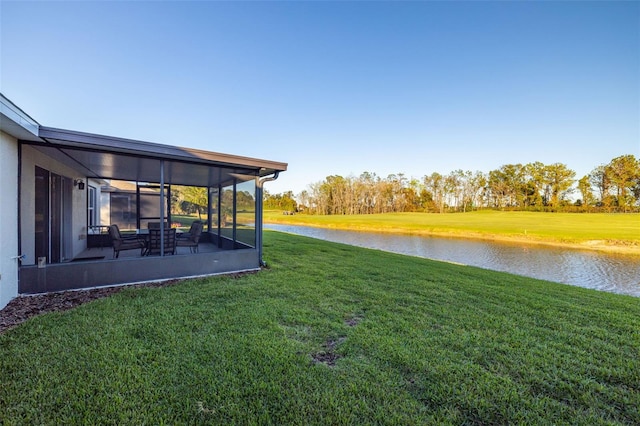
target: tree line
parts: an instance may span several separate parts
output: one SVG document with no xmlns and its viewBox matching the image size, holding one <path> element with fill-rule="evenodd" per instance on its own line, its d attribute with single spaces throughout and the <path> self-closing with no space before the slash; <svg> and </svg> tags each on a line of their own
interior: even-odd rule
<svg viewBox="0 0 640 426">
<path fill-rule="evenodd" d="M 180 186 L 176 185 L 171 187 L 171 200 L 172 214 L 192 214 L 197 213 L 200 220 L 206 218 L 207 211 L 209 200 L 209 192 L 206 187 L 184 186 Z M 218 192 L 213 193 L 220 195 L 220 219 L 223 223 L 233 221 L 233 214 L 234 192 L 232 188 L 227 187 Z M 235 194 L 236 212 L 251 212 L 255 210 L 255 194 L 245 191 L 237 191 Z M 218 200 L 214 199 L 211 206 L 213 211 L 217 213 L 218 205 Z"/>
<path fill-rule="evenodd" d="M 623 155 L 595 168 L 588 174 L 577 180 L 575 172 L 562 163 L 546 164 L 539 162 L 524 164 L 507 164 L 488 172 L 455 170 L 447 174 L 434 172 L 421 178 L 408 178 L 402 173 L 392 174 L 384 178 L 368 171 L 356 176 L 343 177 L 338 175 L 327 176 L 323 181 L 310 184 L 307 189 L 295 196 L 291 191 L 273 195 L 265 192 L 264 206 L 268 209 L 278 209 L 324 215 L 366 214 L 398 212 L 463 212 L 485 208 L 542 211 L 573 211 L 640 212 L 640 161 L 633 155 Z"/>
</svg>

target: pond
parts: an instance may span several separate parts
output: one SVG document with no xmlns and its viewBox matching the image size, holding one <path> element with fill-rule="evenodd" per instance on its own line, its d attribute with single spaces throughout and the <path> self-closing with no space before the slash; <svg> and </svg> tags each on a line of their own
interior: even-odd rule
<svg viewBox="0 0 640 426">
<path fill-rule="evenodd" d="M 438 260 L 458 263 L 535 278 L 626 295 L 640 296 L 640 257 L 595 251 L 570 249 L 547 246 L 497 242 L 491 241 L 403 235 L 338 230 L 292 225 L 264 224 L 264 229 L 268 229 L 363 247 Z"/>
</svg>

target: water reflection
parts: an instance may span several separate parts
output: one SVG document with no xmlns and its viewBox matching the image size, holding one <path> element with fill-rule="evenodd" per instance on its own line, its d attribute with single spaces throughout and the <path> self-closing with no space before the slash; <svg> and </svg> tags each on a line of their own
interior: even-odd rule
<svg viewBox="0 0 640 426">
<path fill-rule="evenodd" d="M 541 279 L 627 295 L 640 296 L 640 258 L 633 256 L 567 249 L 546 246 L 506 243 L 487 241 L 383 234 L 336 230 L 290 225 L 265 224 L 264 228 L 336 242 L 416 256 L 459 263 Z"/>
</svg>

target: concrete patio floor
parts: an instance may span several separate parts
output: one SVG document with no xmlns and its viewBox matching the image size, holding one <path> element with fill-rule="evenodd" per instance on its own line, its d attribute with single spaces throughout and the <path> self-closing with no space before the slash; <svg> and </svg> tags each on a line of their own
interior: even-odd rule
<svg viewBox="0 0 640 426">
<path fill-rule="evenodd" d="M 148 257 L 159 257 L 159 254 L 153 254 L 150 256 L 141 256 L 141 250 L 136 249 L 120 251 L 118 259 L 113 258 L 113 251 L 112 247 L 96 247 L 86 249 L 73 259 L 70 262 L 97 260 L 113 260 L 126 259 Z M 218 248 L 214 243 L 199 243 L 198 249 L 198 253 L 191 253 L 190 248 L 188 247 L 177 247 L 174 255 L 167 254 L 164 256 L 198 255 L 198 254 L 210 253 L 224 251 L 223 249 Z"/>
</svg>

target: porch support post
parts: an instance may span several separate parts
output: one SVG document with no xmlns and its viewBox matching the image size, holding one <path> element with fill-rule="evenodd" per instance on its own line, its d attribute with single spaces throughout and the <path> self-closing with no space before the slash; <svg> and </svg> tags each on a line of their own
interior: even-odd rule
<svg viewBox="0 0 640 426">
<path fill-rule="evenodd" d="M 222 247 L 221 226 L 222 212 L 221 214 L 222 198 L 222 187 L 219 183 L 218 185 L 218 189 L 217 206 L 216 205 L 217 213 L 217 244 L 220 249 Z"/>
<path fill-rule="evenodd" d="M 140 186 L 139 181 L 136 180 L 136 229 L 140 230 L 141 228 L 141 221 L 140 219 L 141 207 Z"/>
<path fill-rule="evenodd" d="M 233 185 L 233 194 L 232 209 L 233 227 L 232 232 L 233 248 L 236 249 L 237 247 L 237 180 L 238 179 L 234 178 Z"/>
<path fill-rule="evenodd" d="M 165 211 L 164 196 L 165 198 L 164 185 L 164 160 L 160 160 L 160 221 L 160 256 L 164 256 L 164 236 L 165 228 L 164 223 Z"/>
<path fill-rule="evenodd" d="M 209 233 L 211 232 L 212 220 L 211 216 L 212 212 L 212 200 L 211 193 L 212 189 L 211 187 L 207 187 L 207 229 Z"/>
<path fill-rule="evenodd" d="M 263 215 L 263 189 L 259 177 L 256 177 L 255 181 L 256 183 L 256 191 L 255 222 L 256 242 L 256 246 L 258 253 L 259 266 L 266 266 L 262 258 L 262 245 L 263 235 L 262 237 L 263 227 L 262 221 Z"/>
</svg>

